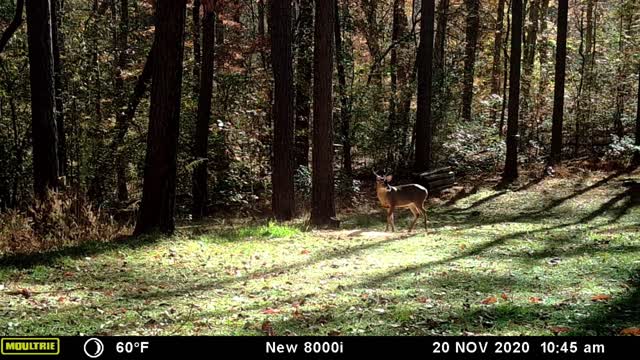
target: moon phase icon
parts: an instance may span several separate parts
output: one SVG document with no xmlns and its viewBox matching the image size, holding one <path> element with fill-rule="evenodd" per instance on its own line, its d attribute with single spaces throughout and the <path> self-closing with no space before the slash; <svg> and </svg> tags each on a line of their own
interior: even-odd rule
<svg viewBox="0 0 640 360">
<path fill-rule="evenodd" d="M 91 358 L 97 358 L 102 355 L 102 354 L 104 350 L 104 345 L 101 340 L 100 340 L 96 338 L 89 338 L 84 344 L 84 351 L 87 356 Z"/>
</svg>

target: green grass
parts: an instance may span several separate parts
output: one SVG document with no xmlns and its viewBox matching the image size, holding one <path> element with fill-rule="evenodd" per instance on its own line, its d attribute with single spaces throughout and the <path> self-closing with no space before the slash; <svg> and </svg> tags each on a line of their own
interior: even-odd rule
<svg viewBox="0 0 640 360">
<path fill-rule="evenodd" d="M 522 335 L 549 335 L 565 327 L 571 335 L 617 334 L 624 328 L 640 326 L 640 194 L 637 187 L 624 187 L 622 181 L 638 173 L 571 179 L 551 179 L 520 188 L 496 191 L 487 186 L 449 206 L 432 204 L 429 208 L 429 230 L 406 234 L 410 212 L 396 214 L 397 234 L 385 233 L 383 211 L 372 208 L 342 219 L 344 231 L 303 231 L 302 223 L 235 226 L 210 223 L 184 224 L 175 237 L 131 239 L 109 244 L 92 244 L 27 258 L 0 257 L 0 335 L 72 335 L 76 334 L 135 335 L 259 335 L 271 332 L 280 335 L 456 335 L 465 334 Z M 604 301 L 593 301 L 597 295 L 605 295 Z M 21 289 L 28 289 L 31 296 L 25 296 Z"/>
</svg>

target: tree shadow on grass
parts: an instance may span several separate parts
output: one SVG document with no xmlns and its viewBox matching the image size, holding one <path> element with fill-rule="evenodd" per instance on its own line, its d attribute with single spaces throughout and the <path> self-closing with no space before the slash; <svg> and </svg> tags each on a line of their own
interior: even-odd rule
<svg viewBox="0 0 640 360">
<path fill-rule="evenodd" d="M 581 321 L 579 324 L 569 335 L 619 335 L 622 329 L 633 327 L 638 327 L 640 319 L 640 268 L 637 268 L 631 277 L 627 280 L 626 285 L 629 289 L 624 295 L 614 298 L 612 302 L 599 304 L 590 316 Z"/>
<path fill-rule="evenodd" d="M 59 249 L 38 253 L 30 254 L 13 254 L 0 256 L 0 267 L 13 267 L 23 269 L 39 265 L 44 265 L 48 266 L 54 264 L 63 258 L 77 259 L 83 257 L 92 256 L 106 252 L 121 249 L 137 249 L 147 247 L 151 247 L 160 235 L 136 236 L 122 236 L 110 242 L 92 242 L 74 246 L 70 246 Z"/>
</svg>

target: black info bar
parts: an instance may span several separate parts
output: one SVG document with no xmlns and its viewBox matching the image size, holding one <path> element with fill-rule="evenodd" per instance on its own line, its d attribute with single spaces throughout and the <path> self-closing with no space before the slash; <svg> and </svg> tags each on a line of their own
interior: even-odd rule
<svg viewBox="0 0 640 360">
<path fill-rule="evenodd" d="M 3 337 L 0 357 L 5 359 L 20 354 L 19 359 L 32 358 L 93 359 L 157 359 L 161 358 L 196 359 L 355 359 L 508 359 L 619 359 L 630 355 L 629 350 L 640 346 L 640 337 L 527 337 L 523 336 L 503 337 L 480 336 L 440 337 L 246 337 L 237 336 L 151 337 L 123 337 L 95 336 L 91 337 Z"/>
</svg>

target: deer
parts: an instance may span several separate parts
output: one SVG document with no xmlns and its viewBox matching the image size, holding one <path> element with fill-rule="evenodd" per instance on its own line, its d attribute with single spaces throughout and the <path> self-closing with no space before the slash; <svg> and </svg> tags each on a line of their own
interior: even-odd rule
<svg viewBox="0 0 640 360">
<path fill-rule="evenodd" d="M 395 208 L 408 208 L 414 214 L 414 219 L 408 231 L 410 233 L 413 229 L 420 216 L 424 215 L 425 229 L 427 229 L 427 214 L 425 206 L 425 202 L 428 197 L 428 190 L 424 187 L 418 184 L 409 184 L 394 186 L 390 186 L 393 176 L 389 175 L 380 176 L 373 171 L 373 173 L 376 177 L 376 190 L 377 196 L 383 208 L 387 209 L 387 222 L 385 231 L 389 231 L 389 224 L 393 232 L 395 232 L 394 215 Z"/>
</svg>

